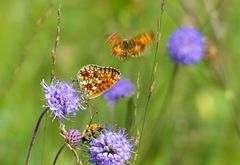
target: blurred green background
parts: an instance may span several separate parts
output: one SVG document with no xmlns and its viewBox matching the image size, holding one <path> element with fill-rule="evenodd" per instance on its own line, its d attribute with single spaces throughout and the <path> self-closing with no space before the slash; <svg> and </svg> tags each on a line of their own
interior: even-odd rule
<svg viewBox="0 0 240 165">
<path fill-rule="evenodd" d="M 139 78 L 138 99 L 135 94 L 133 98 L 120 100 L 114 109 L 109 108 L 102 96 L 91 101 L 90 108 L 93 112 L 97 112 L 93 121 L 108 125 L 115 124 L 121 127 L 128 127 L 130 136 L 135 137 L 141 129 L 145 109 L 149 92 L 149 87 L 156 45 L 156 41 L 138 58 L 129 58 L 125 60 L 119 60 L 111 55 L 111 51 L 106 42 L 106 35 L 111 32 L 116 32 L 128 38 L 143 32 L 152 31 L 156 34 L 157 30 L 157 21 L 161 13 L 161 1 L 153 0 L 120 0 L 116 1 L 104 0 L 88 0 L 53 1 L 52 6 L 50 1 L 45 0 L 1 1 L 0 10 L 0 68 L 1 72 L 0 99 L 0 164 L 23 164 L 35 124 L 42 110 L 44 95 L 39 83 L 43 79 L 50 83 L 51 61 L 51 50 L 55 44 L 58 5 L 61 4 L 61 24 L 60 43 L 57 48 L 56 77 L 68 81 L 75 79 L 78 71 L 82 66 L 92 63 L 104 66 L 110 66 L 118 68 L 124 77 L 130 79 L 136 84 Z M 155 77 L 155 87 L 150 100 L 138 158 L 138 164 L 144 164 L 163 165 L 167 164 L 180 165 L 235 165 L 240 164 L 240 134 L 237 133 L 239 116 L 239 80 L 240 58 L 239 53 L 240 33 L 239 9 L 240 1 L 236 0 L 190 0 L 172 1 L 165 1 L 164 12 L 161 22 L 162 26 L 157 57 L 158 66 Z M 215 43 L 218 50 L 218 56 L 213 61 L 205 60 L 198 65 L 187 67 L 179 67 L 174 79 L 171 79 L 175 65 L 169 59 L 166 49 L 167 40 L 170 34 L 178 28 L 186 25 L 192 25 L 199 29 L 207 39 Z M 50 119 L 48 114 L 42 122 L 30 160 L 30 164 L 51 164 L 59 148 L 65 142 L 59 134 L 59 121 Z M 67 128 L 76 128 L 83 130 L 89 122 L 89 110 L 80 112 L 76 118 L 66 122 Z M 58 159 L 58 164 L 74 164 L 75 160 L 69 149 L 65 149 Z M 214 74 L 214 69 L 227 82 L 223 87 Z M 87 153 L 80 152 L 82 160 L 87 157 Z"/>
</svg>

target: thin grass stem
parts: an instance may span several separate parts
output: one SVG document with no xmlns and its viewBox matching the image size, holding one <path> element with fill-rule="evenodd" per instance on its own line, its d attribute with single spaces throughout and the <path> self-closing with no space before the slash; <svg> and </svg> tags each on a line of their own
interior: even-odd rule
<svg viewBox="0 0 240 165">
<path fill-rule="evenodd" d="M 172 97 L 171 97 L 173 93 L 176 80 L 177 75 L 178 73 L 179 67 L 178 65 L 174 65 L 173 71 L 170 79 L 169 80 L 168 86 L 166 90 L 164 98 L 162 102 L 161 108 L 160 108 L 158 116 L 154 124 L 153 123 L 153 128 L 159 128 L 156 130 L 162 130 L 163 122 L 164 122 L 163 118 L 165 115 L 167 111 L 167 106 L 169 105 L 169 101 L 170 103 Z M 156 149 L 156 145 L 158 145 L 155 140 L 157 140 L 156 138 L 159 131 L 153 131 L 151 136 L 150 139 L 148 139 L 151 143 L 145 150 L 143 154 L 143 157 L 148 157 L 148 154 L 150 154 L 150 149 L 155 147 Z"/>
<path fill-rule="evenodd" d="M 71 148 L 70 148 L 73 153 L 75 158 L 77 162 L 77 165 L 83 165 L 83 164 L 78 155 L 75 149 Z"/>
<path fill-rule="evenodd" d="M 161 3 L 161 9 L 160 18 L 158 19 L 157 26 L 157 38 L 155 51 L 153 63 L 151 74 L 150 82 L 149 87 L 149 91 L 147 101 L 144 112 L 142 124 L 140 132 L 139 143 L 139 145 L 137 149 L 137 153 L 140 149 L 142 136 L 145 124 L 146 118 L 147 113 L 149 108 L 149 103 L 151 98 L 155 83 L 155 74 L 157 69 L 158 63 L 157 59 L 158 53 L 159 42 L 161 37 L 162 19 L 163 19 L 164 7 L 164 0 L 162 0 Z M 138 160 L 137 157 L 136 160 Z"/>
<path fill-rule="evenodd" d="M 61 14 L 61 7 L 60 4 L 57 12 L 57 24 L 56 37 L 54 46 L 52 50 L 51 51 L 52 64 L 51 77 L 51 82 L 54 79 L 55 75 L 55 69 L 57 54 L 57 46 L 59 45 L 60 37 L 60 32 L 61 28 L 60 30 Z"/>
<path fill-rule="evenodd" d="M 38 130 L 43 117 L 49 109 L 50 108 L 47 108 L 43 111 L 42 112 L 38 120 L 33 133 L 31 141 L 29 147 L 25 163 L 25 165 L 28 165 L 29 164 L 29 160 L 31 155 L 32 148 L 35 141 Z"/>
<path fill-rule="evenodd" d="M 52 164 L 53 165 L 55 165 L 58 159 L 58 158 L 62 151 L 65 147 L 67 143 L 65 142 L 60 148 L 57 153 Z"/>
</svg>

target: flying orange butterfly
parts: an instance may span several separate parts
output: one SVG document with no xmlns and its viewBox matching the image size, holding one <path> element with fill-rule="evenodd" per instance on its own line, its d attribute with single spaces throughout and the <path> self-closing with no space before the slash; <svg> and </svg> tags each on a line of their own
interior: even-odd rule
<svg viewBox="0 0 240 165">
<path fill-rule="evenodd" d="M 110 67 L 102 67 L 94 64 L 90 64 L 90 65 L 85 66 L 79 70 L 77 76 L 80 88 L 85 95 L 87 99 L 91 99 L 96 97 L 100 95 L 109 89 L 117 82 L 121 79 L 120 78 L 121 73 L 117 69 Z"/>
<path fill-rule="evenodd" d="M 117 57 L 121 59 L 125 59 L 128 55 L 136 56 L 142 53 L 147 45 L 153 41 L 154 37 L 153 33 L 149 33 L 144 33 L 137 36 L 131 39 L 125 39 L 121 36 L 115 33 L 110 34 L 107 39 L 108 44 L 111 46 L 112 50 L 112 54 Z"/>
</svg>

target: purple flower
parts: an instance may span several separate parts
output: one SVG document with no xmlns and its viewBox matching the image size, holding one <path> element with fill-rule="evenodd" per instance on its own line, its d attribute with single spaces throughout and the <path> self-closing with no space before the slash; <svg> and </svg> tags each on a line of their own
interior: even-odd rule
<svg viewBox="0 0 240 165">
<path fill-rule="evenodd" d="M 91 156 L 90 161 L 91 163 L 95 163 L 97 165 L 122 165 L 128 161 L 131 158 L 132 146 L 128 140 L 127 141 L 127 136 L 124 129 L 123 129 L 118 132 L 114 132 L 110 130 L 101 133 L 97 138 L 90 142 L 90 146 L 88 152 Z"/>
<path fill-rule="evenodd" d="M 184 27 L 186 28 L 181 28 L 175 31 L 170 37 L 168 41 L 167 48 L 171 58 L 175 63 L 185 65 L 189 65 L 198 63 L 204 57 L 205 53 L 205 42 L 203 37 L 200 32 L 199 33 L 196 29 L 189 27 Z"/>
<path fill-rule="evenodd" d="M 73 84 L 69 84 L 65 82 L 59 81 L 55 79 L 54 79 L 49 87 L 44 80 L 42 80 L 41 85 L 45 93 L 45 97 L 47 100 L 47 107 L 49 107 L 49 109 L 53 111 L 54 115 L 54 118 L 57 117 L 62 121 L 67 117 L 65 116 L 71 114 L 74 116 L 76 115 L 76 111 L 81 107 L 80 102 L 81 100 L 79 99 L 77 91 L 73 88 Z"/>
<path fill-rule="evenodd" d="M 135 87 L 133 83 L 130 80 L 126 79 L 120 79 L 114 86 L 104 93 L 104 99 L 109 102 L 108 103 L 110 107 L 114 107 L 116 101 L 121 98 L 129 97 L 133 95 L 135 91 Z"/>
<path fill-rule="evenodd" d="M 73 148 L 74 148 L 80 143 L 81 139 L 81 137 L 82 137 L 80 132 L 78 130 L 74 129 L 71 129 L 67 131 L 66 138 L 68 142 L 69 145 Z"/>
</svg>

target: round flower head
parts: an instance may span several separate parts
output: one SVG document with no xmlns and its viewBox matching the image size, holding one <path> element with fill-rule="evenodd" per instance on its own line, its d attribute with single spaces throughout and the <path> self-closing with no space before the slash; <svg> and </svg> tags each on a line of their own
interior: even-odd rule
<svg viewBox="0 0 240 165">
<path fill-rule="evenodd" d="M 120 79 L 114 86 L 104 93 L 104 99 L 109 102 L 108 103 L 110 107 L 114 107 L 116 101 L 121 98 L 129 97 L 133 95 L 135 91 L 135 87 L 133 83 L 130 80 L 126 79 Z"/>
<path fill-rule="evenodd" d="M 77 111 L 81 105 L 80 104 L 80 99 L 79 99 L 77 91 L 73 88 L 73 84 L 69 84 L 65 82 L 59 81 L 55 79 L 54 79 L 49 87 L 44 80 L 42 80 L 41 85 L 45 93 L 45 97 L 47 100 L 47 107 L 49 107 L 49 109 L 53 111 L 54 115 L 55 115 L 54 118 L 57 117 L 62 121 L 66 118 L 66 115 L 71 114 L 75 116 Z"/>
<path fill-rule="evenodd" d="M 167 48 L 171 58 L 174 62 L 178 64 L 189 65 L 198 63 L 202 59 L 205 54 L 205 44 L 204 39 L 200 32 L 199 33 L 196 29 L 189 27 L 184 27 L 186 28 L 181 28 L 174 32 L 170 37 L 168 41 Z"/>
<path fill-rule="evenodd" d="M 66 138 L 68 142 L 69 145 L 73 148 L 74 148 L 80 143 L 81 139 L 81 137 L 82 137 L 80 132 L 78 130 L 74 129 L 71 129 L 67 131 Z"/>
<path fill-rule="evenodd" d="M 102 132 L 97 138 L 90 142 L 90 146 L 88 152 L 91 156 L 90 161 L 91 163 L 95 163 L 97 165 L 122 165 L 128 161 L 131 158 L 132 146 L 128 140 L 127 139 L 127 135 L 123 133 L 126 131 L 122 130 L 118 131 L 120 132 L 116 132 L 109 130 L 108 131 Z"/>
</svg>

